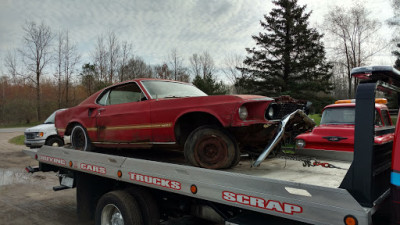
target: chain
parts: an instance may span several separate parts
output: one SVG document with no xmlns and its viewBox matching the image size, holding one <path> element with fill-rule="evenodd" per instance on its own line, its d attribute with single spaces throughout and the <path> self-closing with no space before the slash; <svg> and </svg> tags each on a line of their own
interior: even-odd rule
<svg viewBox="0 0 400 225">
<path fill-rule="evenodd" d="M 298 161 L 302 162 L 303 167 L 312 167 L 321 166 L 325 168 L 334 168 L 338 169 L 347 170 L 344 168 L 338 167 L 332 164 L 326 162 L 322 162 L 318 161 L 314 158 L 310 157 L 302 156 L 287 154 L 278 154 L 274 157 L 285 159 L 287 160 Z M 285 161 L 285 165 L 286 167 L 286 163 Z"/>
</svg>

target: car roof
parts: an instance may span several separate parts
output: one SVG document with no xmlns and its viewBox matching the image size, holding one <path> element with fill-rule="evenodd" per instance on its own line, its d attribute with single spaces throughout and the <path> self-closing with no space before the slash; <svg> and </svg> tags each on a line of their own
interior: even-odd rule
<svg viewBox="0 0 400 225">
<path fill-rule="evenodd" d="M 355 103 L 341 103 L 337 104 L 332 104 L 325 106 L 323 110 L 327 109 L 325 108 L 329 108 L 346 107 L 355 107 Z M 381 104 L 375 103 L 375 108 L 384 109 L 388 109 L 388 108 L 385 104 Z"/>
</svg>

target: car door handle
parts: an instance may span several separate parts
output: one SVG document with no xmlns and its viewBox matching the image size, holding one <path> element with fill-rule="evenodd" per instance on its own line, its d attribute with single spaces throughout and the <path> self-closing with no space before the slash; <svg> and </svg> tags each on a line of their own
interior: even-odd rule
<svg viewBox="0 0 400 225">
<path fill-rule="evenodd" d="M 106 110 L 104 109 L 106 108 L 100 108 L 96 111 L 98 111 L 98 114 L 99 116 L 101 112 Z"/>
</svg>

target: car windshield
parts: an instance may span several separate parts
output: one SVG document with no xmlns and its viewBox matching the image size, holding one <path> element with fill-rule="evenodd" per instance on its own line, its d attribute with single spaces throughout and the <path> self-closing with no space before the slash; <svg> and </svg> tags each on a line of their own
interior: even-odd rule
<svg viewBox="0 0 400 225">
<path fill-rule="evenodd" d="M 354 124 L 355 122 L 355 108 L 353 107 L 337 107 L 333 108 L 329 108 L 325 109 L 322 115 L 321 121 L 320 124 Z"/>
<path fill-rule="evenodd" d="M 149 80 L 150 81 L 142 81 L 143 86 L 144 86 L 153 99 L 160 98 L 173 98 L 188 97 L 207 96 L 207 94 L 206 94 L 194 86 L 190 84 L 181 83 L 177 82 Z"/>
<path fill-rule="evenodd" d="M 50 115 L 44 122 L 44 124 L 54 124 L 55 120 L 55 118 L 56 112 L 61 111 L 66 109 L 60 109 L 58 110 L 57 110 Z"/>
<path fill-rule="evenodd" d="M 55 115 L 57 111 L 53 112 L 44 122 L 44 124 L 54 124 L 55 119 Z"/>
</svg>

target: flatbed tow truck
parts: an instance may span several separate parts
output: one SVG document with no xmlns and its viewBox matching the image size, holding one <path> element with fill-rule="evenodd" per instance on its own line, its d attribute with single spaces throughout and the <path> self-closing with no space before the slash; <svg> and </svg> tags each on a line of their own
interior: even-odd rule
<svg viewBox="0 0 400 225">
<path fill-rule="evenodd" d="M 398 124 L 395 135 L 395 141 L 381 144 L 374 144 L 375 129 L 374 124 L 374 102 L 376 90 L 388 90 L 393 93 L 399 93 L 400 72 L 390 67 L 353 68 L 353 75 L 369 81 L 359 85 L 356 98 L 355 145 L 354 154 L 350 157 L 338 157 L 334 154 L 313 157 L 291 154 L 268 157 L 260 164 L 259 159 L 256 167 L 250 157 L 243 157 L 238 166 L 224 170 L 213 170 L 189 166 L 173 157 L 169 159 L 155 150 L 160 160 L 148 156 L 137 151 L 116 155 L 94 152 L 79 151 L 62 147 L 43 146 L 39 149 L 24 150 L 24 152 L 39 161 L 39 167 L 27 167 L 28 172 L 47 171 L 59 172 L 60 184 L 52 189 L 57 190 L 76 188 L 78 218 L 85 220 L 94 219 L 96 224 L 137 224 L 152 225 L 177 215 L 193 215 L 218 224 L 234 225 L 255 224 L 378 224 L 399 223 L 400 201 L 400 144 Z M 168 152 L 167 156 L 173 156 L 180 153 Z"/>
</svg>

